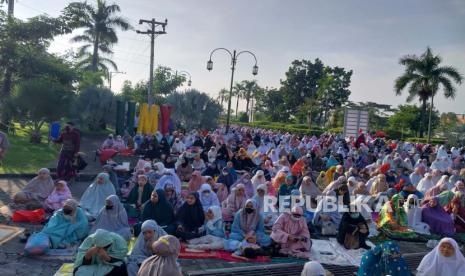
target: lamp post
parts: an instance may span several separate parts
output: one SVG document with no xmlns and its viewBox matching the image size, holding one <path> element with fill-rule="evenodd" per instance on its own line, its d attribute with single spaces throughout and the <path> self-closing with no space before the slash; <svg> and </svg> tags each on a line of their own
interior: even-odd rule
<svg viewBox="0 0 465 276">
<path fill-rule="evenodd" d="M 242 54 L 245 53 L 252 55 L 255 60 L 255 64 L 252 69 L 252 73 L 254 76 L 258 74 L 257 58 L 256 58 L 255 54 L 249 51 L 241 51 L 237 53 L 236 50 L 231 51 L 225 48 L 215 48 L 210 54 L 210 58 L 208 62 L 207 63 L 207 70 L 211 71 L 213 69 L 213 65 L 212 56 L 216 51 L 221 50 L 226 51 L 231 57 L 231 76 L 230 87 L 228 103 L 227 122 L 226 123 L 226 134 L 229 133 L 230 123 L 231 103 L 232 97 L 232 93 L 234 77 L 235 68 L 238 57 Z"/>
<path fill-rule="evenodd" d="M 116 71 L 113 71 L 109 72 L 109 87 L 110 91 L 112 87 L 112 76 L 118 74 L 126 74 L 126 72 Z"/>
<path fill-rule="evenodd" d="M 181 75 L 187 75 L 189 76 L 189 80 L 187 81 L 187 85 L 190 87 L 192 83 L 191 76 L 192 75 L 188 72 L 183 70 L 179 71 L 180 72 L 176 71 L 176 77 L 178 73 Z"/>
</svg>

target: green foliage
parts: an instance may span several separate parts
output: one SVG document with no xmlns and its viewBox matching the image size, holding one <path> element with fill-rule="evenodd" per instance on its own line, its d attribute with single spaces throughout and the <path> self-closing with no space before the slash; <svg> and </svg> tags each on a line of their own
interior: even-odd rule
<svg viewBox="0 0 465 276">
<path fill-rule="evenodd" d="M 15 130 L 15 135 L 9 135 L 8 137 L 10 144 L 10 148 L 6 155 L 2 166 L 0 166 L 0 173 L 10 173 L 14 174 L 23 173 L 37 173 L 38 170 L 43 167 L 51 167 L 55 163 L 56 157 L 60 149 L 60 145 L 42 143 L 40 144 L 30 144 L 30 131 L 27 129 L 19 128 L 19 124 L 16 124 Z M 44 126 L 40 129 L 40 136 L 42 140 L 47 140 L 48 134 L 48 127 Z"/>
<path fill-rule="evenodd" d="M 236 92 L 236 96 L 237 96 L 246 100 L 246 114 L 249 114 L 249 109 L 250 101 L 255 98 L 262 88 L 259 87 L 255 79 L 254 81 L 243 80 L 242 82 L 238 83 L 236 83 L 234 88 Z"/>
<path fill-rule="evenodd" d="M 178 128 L 191 129 L 212 129 L 217 126 L 221 110 L 221 108 L 218 103 L 206 94 L 193 89 L 192 89 L 184 93 L 176 92 L 169 94 L 166 101 L 175 108 L 172 113 L 172 120 Z"/>
<path fill-rule="evenodd" d="M 79 28 L 84 28 L 84 33 L 73 37 L 72 42 L 85 43 L 80 47 L 78 56 L 80 60 L 78 63 L 79 68 L 94 71 L 92 72 L 102 71 L 108 76 L 109 67 L 117 71 L 117 65 L 110 59 L 102 55 L 114 54 L 111 47 L 118 42 L 118 38 L 116 32 L 118 28 L 124 31 L 128 30 L 132 28 L 126 19 L 120 16 L 120 7 L 116 4 L 107 4 L 105 0 L 96 0 L 95 7 L 85 2 L 73 2 L 63 9 L 63 17 L 70 27 L 74 29 Z"/>
<path fill-rule="evenodd" d="M 247 123 L 249 120 L 249 118 L 246 112 L 239 112 L 238 120 L 239 122 L 243 122 Z"/>
<path fill-rule="evenodd" d="M 44 123 L 58 120 L 67 114 L 73 94 L 72 89 L 52 80 L 44 78 L 38 78 L 36 79 L 26 80 L 16 86 L 11 101 L 14 117 L 23 124 L 31 128 L 31 141 L 33 142 L 40 143 L 40 138 L 39 131 Z"/>
<path fill-rule="evenodd" d="M 103 86 L 103 72 L 82 71 L 80 71 L 80 73 L 78 85 L 78 91 L 83 91 L 92 86 L 101 87 Z"/>
<path fill-rule="evenodd" d="M 400 105 L 393 115 L 388 119 L 389 127 L 394 130 L 400 131 L 408 136 L 417 136 L 420 131 L 420 126 L 418 123 L 421 119 L 421 109 L 415 105 Z M 432 128 L 433 130 L 438 126 L 439 120 L 438 112 L 434 110 L 432 118 Z"/>
<path fill-rule="evenodd" d="M 173 74 L 172 69 L 168 67 L 164 66 L 159 66 L 155 69 L 154 76 L 153 90 L 155 94 L 163 95 L 167 95 L 174 92 L 177 88 L 181 86 L 186 80 L 185 76 L 181 75 Z"/>
<path fill-rule="evenodd" d="M 407 101 L 410 102 L 417 97 L 422 104 L 419 129 L 420 137 L 423 137 L 423 133 L 426 128 L 426 107 L 427 101 L 435 96 L 442 86 L 445 98 L 455 98 L 456 89 L 453 85 L 453 82 L 460 84 L 463 79 L 462 75 L 454 68 L 450 66 L 441 66 L 442 59 L 439 55 L 434 56 L 429 46 L 426 51 L 419 57 L 415 55 L 408 55 L 400 59 L 400 64 L 405 66 L 405 71 L 401 76 L 396 79 L 394 87 L 396 95 L 400 95 L 404 89 L 408 89 L 408 94 Z M 429 125 L 433 122 L 429 120 Z"/>
<path fill-rule="evenodd" d="M 86 127 L 90 130 L 106 129 L 106 124 L 115 120 L 116 116 L 116 98 L 110 89 L 91 86 L 79 93 L 73 107 L 72 117 L 78 120 L 82 127 Z"/>
<path fill-rule="evenodd" d="M 317 59 L 313 62 L 306 60 L 294 60 L 285 75 L 285 80 L 280 81 L 282 86 L 278 89 L 273 89 L 267 90 L 257 96 L 257 107 L 259 111 L 267 114 L 270 120 L 274 121 L 289 122 L 295 119 L 301 123 L 310 121 L 315 122 L 320 126 L 324 125 L 329 117 L 330 111 L 338 108 L 347 102 L 351 92 L 348 88 L 350 84 L 350 79 L 352 75 L 352 71 L 347 71 L 343 68 L 325 66 L 321 60 Z"/>
<path fill-rule="evenodd" d="M 325 130 L 318 128 L 312 128 L 310 129 L 305 127 L 301 124 L 289 124 L 276 122 L 262 121 L 257 121 L 246 123 L 235 121 L 231 123 L 234 124 L 243 126 L 247 126 L 255 128 L 259 128 L 275 130 L 283 132 L 287 132 L 299 134 L 304 135 L 314 135 L 318 136 L 322 134 Z"/>
<path fill-rule="evenodd" d="M 465 146 L 465 124 L 458 124 L 453 127 L 449 128 L 444 134 L 446 140 L 450 146 L 456 146 L 461 147 Z"/>
<path fill-rule="evenodd" d="M 419 138 L 413 137 L 415 138 L 410 137 L 412 138 L 407 138 L 404 140 L 408 142 L 419 143 L 427 143 L 428 138 Z M 446 140 L 442 138 L 432 138 L 430 142 L 430 143 L 434 145 L 438 145 L 445 144 L 446 142 Z"/>
</svg>

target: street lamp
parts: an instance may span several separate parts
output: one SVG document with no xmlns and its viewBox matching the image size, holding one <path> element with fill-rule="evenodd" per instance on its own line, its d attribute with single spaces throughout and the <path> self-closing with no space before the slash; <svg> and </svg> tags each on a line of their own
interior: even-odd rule
<svg viewBox="0 0 465 276">
<path fill-rule="evenodd" d="M 113 71 L 109 72 L 109 88 L 111 91 L 112 83 L 112 76 L 118 74 L 126 74 L 126 72 L 116 71 Z"/>
<path fill-rule="evenodd" d="M 232 98 L 232 93 L 234 77 L 234 73 L 237 60 L 240 55 L 244 53 L 248 53 L 248 54 L 252 55 L 255 60 L 255 64 L 252 69 L 252 73 L 254 76 L 258 74 L 257 58 L 256 58 L 255 54 L 249 51 L 241 51 L 236 54 L 236 50 L 231 51 L 225 48 L 216 48 L 210 53 L 210 57 L 207 63 L 207 70 L 210 71 L 213 69 L 213 64 L 212 57 L 214 53 L 218 50 L 222 50 L 228 52 L 231 57 L 231 76 L 230 87 L 228 103 L 227 122 L 226 123 L 226 134 L 229 132 L 230 124 L 231 102 Z"/>
<path fill-rule="evenodd" d="M 182 75 L 186 75 L 186 74 L 189 76 L 189 80 L 187 81 L 187 85 L 190 87 L 192 83 L 191 78 L 191 74 L 189 72 L 182 70 L 183 71 L 179 71 L 179 73 Z M 178 71 L 176 71 L 176 76 L 178 72 Z"/>
</svg>

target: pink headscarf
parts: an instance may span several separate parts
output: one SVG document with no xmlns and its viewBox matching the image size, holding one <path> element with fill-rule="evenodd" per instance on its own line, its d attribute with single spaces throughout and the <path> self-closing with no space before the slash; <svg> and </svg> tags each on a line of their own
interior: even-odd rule
<svg viewBox="0 0 465 276">
<path fill-rule="evenodd" d="M 50 208 L 50 209 L 57 210 L 63 207 L 65 201 L 72 198 L 72 195 L 70 190 L 67 185 L 66 181 L 61 181 L 57 182 L 62 184 L 64 185 L 64 189 L 60 191 L 58 191 L 55 187 L 51 194 L 48 196 L 45 202 L 46 206 Z"/>
<path fill-rule="evenodd" d="M 206 178 L 202 176 L 201 175 L 200 171 L 194 171 L 190 180 L 188 183 L 188 188 L 190 192 L 195 192 L 199 190 L 202 184 L 206 183 Z"/>
</svg>

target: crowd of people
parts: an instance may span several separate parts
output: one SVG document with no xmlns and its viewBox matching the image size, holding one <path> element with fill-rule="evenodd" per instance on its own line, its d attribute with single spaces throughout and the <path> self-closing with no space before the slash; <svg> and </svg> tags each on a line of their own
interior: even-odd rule
<svg viewBox="0 0 465 276">
<path fill-rule="evenodd" d="M 372 248 L 367 243 L 368 238 L 381 232 L 392 239 L 415 239 L 422 235 L 434 234 L 445 238 L 424 258 L 417 270 L 419 275 L 465 275 L 465 260 L 453 236 L 458 233 L 465 233 L 465 149 L 389 140 L 370 134 L 359 133 L 358 137 L 346 138 L 326 133 L 319 136 L 305 136 L 262 129 L 234 127 L 226 135 L 222 128 L 210 132 L 206 131 L 175 132 L 163 135 L 159 132 L 152 136 L 118 137 L 109 136 L 103 143 L 100 152 L 105 155 L 103 170 L 89 186 L 78 203 L 73 199 L 65 181 L 52 181 L 49 170 L 43 169 L 14 199 L 16 203 L 42 206 L 54 214 L 42 231 L 49 236 L 52 248 L 62 248 L 75 244 L 80 244 L 75 263 L 75 275 L 180 275 L 181 270 L 176 260 L 182 243 L 193 249 L 230 251 L 236 258 L 248 260 L 263 256 L 285 256 L 310 259 L 313 238 L 332 236 L 346 249 L 366 249 L 357 275 L 407 275 L 411 269 L 405 262 L 395 241 L 380 244 Z M 129 175 L 119 172 L 113 158 L 114 154 L 104 154 L 107 149 L 118 152 L 130 152 L 140 158 Z M 276 205 L 283 204 L 278 198 L 292 196 L 309 200 L 306 205 L 297 204 L 282 212 L 269 211 L 266 205 L 266 196 L 277 197 Z M 302 275 L 321 275 L 321 265 L 311 262 L 305 265 Z M 336 198 L 339 207 L 347 207 L 347 211 L 325 209 L 330 198 Z M 133 236 L 137 238 L 136 245 L 126 261 L 127 243 Z M 374 212 L 353 208 L 358 202 L 365 202 Z"/>
</svg>

